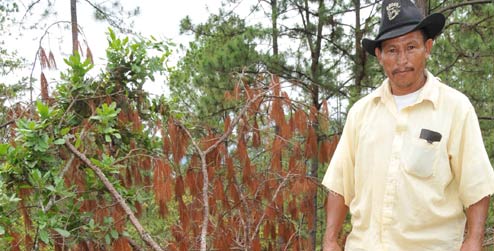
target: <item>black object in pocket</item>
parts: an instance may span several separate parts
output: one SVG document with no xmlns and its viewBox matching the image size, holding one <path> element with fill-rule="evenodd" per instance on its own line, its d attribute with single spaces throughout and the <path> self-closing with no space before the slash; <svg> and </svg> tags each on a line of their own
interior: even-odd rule
<svg viewBox="0 0 494 251">
<path fill-rule="evenodd" d="M 438 142 L 441 140 L 442 136 L 440 133 L 426 129 L 422 129 L 420 134 L 420 138 L 425 140 L 429 143 Z"/>
</svg>

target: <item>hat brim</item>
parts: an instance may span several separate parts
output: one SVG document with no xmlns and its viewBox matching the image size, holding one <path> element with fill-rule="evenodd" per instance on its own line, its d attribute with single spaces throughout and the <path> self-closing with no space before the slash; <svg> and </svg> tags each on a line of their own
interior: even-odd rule
<svg viewBox="0 0 494 251">
<path fill-rule="evenodd" d="M 416 24 L 408 25 L 392 30 L 381 35 L 374 40 L 369 39 L 365 38 L 362 41 L 362 45 L 367 52 L 375 57 L 375 48 L 377 48 L 382 41 L 394 38 L 408 33 L 420 29 L 424 29 L 428 37 L 434 39 L 441 32 L 444 27 L 445 23 L 445 16 L 439 13 L 435 13 L 430 15 L 423 19 L 420 23 Z"/>
</svg>

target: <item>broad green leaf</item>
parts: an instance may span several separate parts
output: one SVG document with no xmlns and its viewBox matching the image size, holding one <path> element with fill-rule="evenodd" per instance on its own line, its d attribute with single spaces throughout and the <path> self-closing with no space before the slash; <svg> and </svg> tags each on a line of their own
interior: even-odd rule
<svg viewBox="0 0 494 251">
<path fill-rule="evenodd" d="M 63 128 L 60 132 L 61 135 L 64 136 L 70 132 L 71 128 L 69 127 L 65 127 L 67 128 Z"/>
<path fill-rule="evenodd" d="M 113 239 L 117 239 L 119 236 L 118 232 L 116 230 L 112 229 L 111 232 L 111 236 Z"/>
<path fill-rule="evenodd" d="M 82 143 L 82 142 L 81 138 L 78 137 L 75 142 L 74 146 L 77 148 L 79 148 Z"/>
<path fill-rule="evenodd" d="M 70 236 L 70 232 L 63 229 L 58 228 L 54 228 L 54 230 L 58 232 L 61 236 L 66 238 Z"/>
<path fill-rule="evenodd" d="M 103 166 L 102 162 L 97 159 L 93 158 L 91 158 L 91 162 L 95 164 L 97 166 L 102 167 Z"/>
<path fill-rule="evenodd" d="M 48 105 L 43 104 L 43 102 L 39 100 L 36 103 L 37 108 L 39 115 L 40 113 L 41 118 L 45 119 L 49 118 L 49 109 Z"/>
<path fill-rule="evenodd" d="M 47 244 L 49 243 L 49 236 L 48 232 L 44 229 L 41 229 L 39 232 L 39 236 L 42 241 Z"/>
<path fill-rule="evenodd" d="M 110 36 L 111 40 L 115 40 L 116 38 L 116 36 L 114 32 L 111 28 L 108 28 L 108 32 Z"/>
<path fill-rule="evenodd" d="M 50 186 L 46 186 L 46 189 L 52 192 L 56 192 L 56 190 L 54 186 L 52 185 L 48 185 Z"/>
<path fill-rule="evenodd" d="M 58 139 L 54 141 L 54 144 L 57 145 L 61 145 L 65 144 L 65 139 L 61 138 L 62 139 Z"/>
</svg>

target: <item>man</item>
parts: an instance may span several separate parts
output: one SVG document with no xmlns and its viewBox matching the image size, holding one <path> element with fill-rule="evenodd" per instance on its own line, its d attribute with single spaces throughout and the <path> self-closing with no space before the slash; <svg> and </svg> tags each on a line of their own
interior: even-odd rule
<svg viewBox="0 0 494 251">
<path fill-rule="evenodd" d="M 366 51 L 377 58 L 388 78 L 373 92 L 357 102 L 350 111 L 339 143 L 322 183 L 328 188 L 327 225 L 323 245 L 323 251 L 337 251 L 342 250 L 336 240 L 348 211 L 351 215 L 352 229 L 345 243 L 345 251 L 480 251 L 482 244 L 489 202 L 489 196 L 494 193 L 494 174 L 482 141 L 481 133 L 473 106 L 463 94 L 447 86 L 425 69 L 433 44 L 433 40 L 444 28 L 445 18 L 442 14 L 432 14 L 424 19 L 417 7 L 409 0 L 384 0 L 379 33 L 375 40 L 364 39 L 362 43 Z"/>
</svg>

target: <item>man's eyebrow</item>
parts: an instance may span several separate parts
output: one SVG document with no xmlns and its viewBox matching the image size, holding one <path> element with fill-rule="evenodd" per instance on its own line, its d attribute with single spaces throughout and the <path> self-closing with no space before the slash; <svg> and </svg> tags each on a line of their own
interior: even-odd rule
<svg viewBox="0 0 494 251">
<path fill-rule="evenodd" d="M 382 48 L 385 48 L 396 47 L 396 44 L 386 44 L 388 45 L 383 45 Z"/>
</svg>

